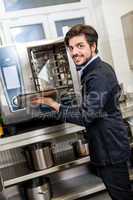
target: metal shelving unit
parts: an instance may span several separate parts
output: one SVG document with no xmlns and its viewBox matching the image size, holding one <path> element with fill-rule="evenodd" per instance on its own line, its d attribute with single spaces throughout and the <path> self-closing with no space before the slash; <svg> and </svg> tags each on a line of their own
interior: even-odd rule
<svg viewBox="0 0 133 200">
<path fill-rule="evenodd" d="M 1 145 L 0 152 L 1 152 L 13 149 L 20 148 L 24 146 L 38 142 L 45 141 L 68 135 L 74 134 L 78 134 L 77 133 L 85 130 L 85 128 L 80 126 L 68 123 L 64 123 L 53 127 L 43 128 L 37 130 L 25 132 L 21 134 L 12 136 L 11 137 L 3 138 L 0 141 L 0 147 Z M 83 165 L 89 163 L 90 159 L 89 155 L 85 157 L 74 160 L 53 166 L 53 167 L 38 171 L 32 171 L 27 168 L 27 163 L 25 162 L 20 163 L 6 167 L 1 169 L 1 173 L 3 177 L 4 182 L 4 186 L 5 188 L 13 186 L 34 178 L 47 175 L 58 172 L 62 171 Z M 103 189 L 103 187 L 99 187 L 94 185 L 92 192 L 98 191 Z M 79 193 L 82 193 L 81 196 L 86 194 L 86 191 L 84 194 L 84 190 Z M 16 200 L 20 198 L 15 196 Z M 77 185 L 77 189 L 78 191 L 78 187 Z M 99 189 L 96 188 L 98 187 Z"/>
<path fill-rule="evenodd" d="M 26 132 L 22 134 L 13 136 L 6 138 L 1 139 L 0 142 L 0 147 L 1 145 L 0 152 L 21 147 L 34 143 L 42 141 L 46 141 L 52 139 L 60 137 L 67 135 L 74 134 L 85 130 L 85 128 L 80 126 L 79 126 L 72 124 L 67 123 L 59 125 L 53 127 L 43 128 L 37 130 Z M 39 171 L 32 171 L 27 168 L 26 162 L 22 162 L 22 163 L 7 167 L 1 169 L 1 173 L 3 174 L 4 184 L 5 188 L 13 186 L 34 178 L 47 175 L 58 172 L 66 170 L 83 165 L 89 163 L 90 159 L 89 155 L 85 157 L 74 160 L 53 166 L 53 167 L 49 168 Z M 100 179 L 95 176 L 91 174 L 87 175 L 88 178 L 80 176 L 77 177 L 77 176 L 72 179 L 66 180 L 65 181 L 66 185 L 74 185 L 74 184 L 76 180 L 76 183 L 72 190 L 69 190 L 69 188 L 63 189 L 65 190 L 64 195 L 59 193 L 60 192 L 56 192 L 58 187 L 63 184 L 63 182 L 59 182 L 53 185 L 54 196 L 51 200 L 59 200 L 76 199 L 76 198 L 91 194 L 102 190 L 106 188 L 104 186 Z M 17 197 L 13 197 L 9 200 L 15 199 L 18 200 L 21 198 L 16 196 Z"/>
<path fill-rule="evenodd" d="M 86 196 L 100 191 L 105 190 L 105 187 L 101 180 L 101 179 L 94 175 L 90 174 L 84 174 L 84 175 L 73 178 L 66 180 L 58 182 L 52 186 L 53 194 L 53 198 L 50 200 L 75 200 L 78 198 Z M 18 196 L 13 196 L 13 197 L 8 200 L 20 200 L 20 197 Z"/>
<path fill-rule="evenodd" d="M 74 200 L 78 198 L 84 197 L 85 196 L 90 195 L 94 193 L 99 192 L 106 189 L 100 178 L 99 178 L 94 175 L 90 174 L 86 174 L 81 176 L 80 176 L 70 179 L 63 181 L 58 182 L 52 187 L 53 189 L 53 198 L 50 200 Z M 10 200 L 21 200 L 19 196 L 20 195 L 16 195 L 9 199 Z M 130 174 L 130 179 L 133 180 L 133 173 L 131 169 Z"/>
<path fill-rule="evenodd" d="M 20 147 L 38 142 L 44 141 L 52 139 L 66 135 L 68 135 L 80 132 L 81 131 L 85 130 L 85 128 L 81 126 L 76 125 L 68 123 L 63 123 L 65 124 L 58 125 L 53 127 L 43 128 L 32 131 L 27 132 L 17 135 L 12 136 L 5 138 L 0 139 L 0 150 L 1 152 L 7 150 Z"/>
<path fill-rule="evenodd" d="M 90 174 L 84 174 L 84 175 L 73 178 L 66 180 L 58 182 L 54 185 L 53 186 L 53 196 L 52 200 L 72 200 L 85 196 L 95 193 L 100 191 L 105 190 L 105 187 L 100 178 L 94 175 L 89 173 Z"/>
<path fill-rule="evenodd" d="M 100 178 L 90 173 L 85 175 L 75 177 L 67 180 L 56 182 L 56 184 L 53 184 L 53 192 L 54 196 L 53 196 L 52 200 L 73 200 L 94 193 L 104 190 L 105 190 L 105 187 Z M 72 124 L 66 123 L 68 124 L 63 124 L 55 126 L 54 125 L 54 129 L 51 127 L 23 133 L 24 134 L 12 136 L 8 138 L 4 138 L 0 140 L 0 147 L 1 145 L 0 151 L 3 151 L 15 148 L 21 147 L 34 143 L 46 140 L 46 141 L 55 138 L 80 132 L 85 130 L 85 128 L 83 127 Z M 62 164 L 56 165 L 50 168 L 44 170 L 38 171 L 31 171 L 27 169 L 26 164 L 27 163 L 22 163 L 2 169 L 1 173 L 4 175 L 4 187 L 6 188 L 34 178 L 47 175 L 65 170 L 89 163 L 91 157 L 87 156 L 82 158 L 70 161 Z M 16 197 L 18 196 L 12 198 L 9 200 L 20 200 L 20 196 Z M 130 170 L 130 179 L 133 180 L 133 176 Z"/>
<path fill-rule="evenodd" d="M 88 156 L 86 157 L 72 161 L 59 165 L 39 171 L 30 172 L 26 167 L 24 163 L 22 165 L 22 163 L 18 165 L 6 168 L 5 168 L 0 172 L 5 175 L 4 180 L 4 187 L 7 187 L 15 185 L 20 183 L 31 179 L 34 178 L 46 175 L 57 172 L 63 170 L 64 170 L 81 165 L 89 162 L 90 161 L 90 157 Z M 6 181 L 6 176 L 7 175 L 15 178 L 10 178 L 7 180 Z"/>
</svg>

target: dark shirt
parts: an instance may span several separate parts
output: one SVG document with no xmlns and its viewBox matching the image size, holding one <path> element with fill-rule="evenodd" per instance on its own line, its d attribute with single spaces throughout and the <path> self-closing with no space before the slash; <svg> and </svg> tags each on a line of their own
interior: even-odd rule
<svg viewBox="0 0 133 200">
<path fill-rule="evenodd" d="M 104 62 L 98 57 L 94 60 L 83 70 L 81 78 L 82 90 L 82 102 L 80 106 L 65 106 L 61 105 L 58 117 L 66 122 L 74 123 L 79 125 L 86 126 L 87 134 L 89 145 L 91 161 L 97 165 L 103 165 L 119 163 L 128 160 L 129 156 L 129 144 L 127 131 L 124 123 L 122 117 L 119 106 L 119 102 L 120 88 L 114 71 L 110 65 Z"/>
</svg>

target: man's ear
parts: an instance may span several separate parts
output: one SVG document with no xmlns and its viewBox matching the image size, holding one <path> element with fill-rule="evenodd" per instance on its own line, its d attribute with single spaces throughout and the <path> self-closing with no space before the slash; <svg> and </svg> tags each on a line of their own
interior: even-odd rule
<svg viewBox="0 0 133 200">
<path fill-rule="evenodd" d="M 91 46 L 92 53 L 95 53 L 96 49 L 96 43 L 94 42 Z"/>
</svg>

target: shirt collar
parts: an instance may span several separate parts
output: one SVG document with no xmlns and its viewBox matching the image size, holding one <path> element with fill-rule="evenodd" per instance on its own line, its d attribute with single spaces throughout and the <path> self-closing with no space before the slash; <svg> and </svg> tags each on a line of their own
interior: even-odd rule
<svg viewBox="0 0 133 200">
<path fill-rule="evenodd" d="M 80 78 L 81 78 L 83 71 L 86 67 L 87 66 L 98 57 L 100 56 L 97 54 L 91 58 L 81 69 L 79 72 L 79 74 Z"/>
</svg>

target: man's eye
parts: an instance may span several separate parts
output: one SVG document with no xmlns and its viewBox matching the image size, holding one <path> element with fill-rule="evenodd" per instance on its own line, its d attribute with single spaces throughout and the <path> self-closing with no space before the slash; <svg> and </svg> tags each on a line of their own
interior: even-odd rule
<svg viewBox="0 0 133 200">
<path fill-rule="evenodd" d="M 85 46 L 82 44 L 78 44 L 78 48 L 83 48 Z"/>
<path fill-rule="evenodd" d="M 69 47 L 69 51 L 72 51 L 74 49 L 71 47 Z"/>
</svg>

